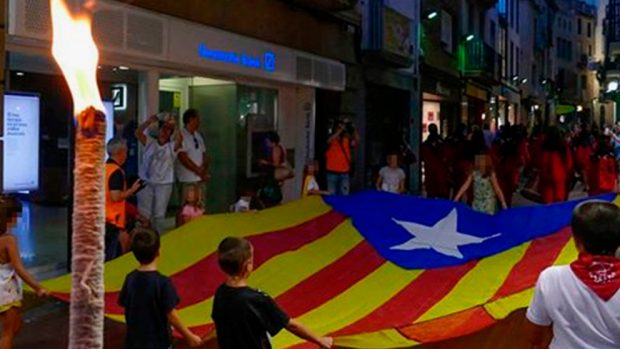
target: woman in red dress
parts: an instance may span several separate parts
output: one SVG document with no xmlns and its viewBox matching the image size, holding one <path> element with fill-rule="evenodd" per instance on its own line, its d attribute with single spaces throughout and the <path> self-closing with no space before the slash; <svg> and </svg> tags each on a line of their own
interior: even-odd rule
<svg viewBox="0 0 620 349">
<path fill-rule="evenodd" d="M 571 153 L 558 128 L 556 127 L 550 127 L 546 133 L 542 146 L 542 153 L 540 167 L 540 174 L 539 191 L 542 197 L 542 201 L 545 203 L 559 202 L 567 200 L 568 196 L 568 181 L 570 180 L 573 169 L 573 162 Z"/>
<path fill-rule="evenodd" d="M 449 166 L 451 187 L 452 188 L 454 195 L 465 182 L 473 166 L 473 161 L 468 160 L 466 153 L 467 143 L 467 126 L 464 124 L 459 124 L 456 130 L 448 139 L 445 145 L 446 158 Z"/>
<path fill-rule="evenodd" d="M 498 181 L 507 205 L 511 207 L 512 197 L 518 186 L 519 182 L 521 169 L 524 163 L 523 158 L 527 155 L 521 153 L 520 145 L 521 143 L 518 137 L 517 129 L 514 126 L 504 132 L 499 139 L 494 143 L 492 151 L 494 163 L 496 170 Z"/>
<path fill-rule="evenodd" d="M 596 150 L 591 158 L 588 176 L 588 194 L 593 196 L 617 191 L 617 182 L 618 170 L 613 147 L 611 143 L 611 138 L 603 135 L 597 144 Z"/>
<path fill-rule="evenodd" d="M 575 137 L 573 141 L 573 148 L 575 163 L 575 169 L 576 173 L 581 179 L 587 191 L 588 185 L 590 183 L 587 178 L 590 172 L 591 159 L 594 152 L 594 144 L 592 136 L 588 125 L 583 125 L 581 130 Z"/>
<path fill-rule="evenodd" d="M 429 135 L 422 145 L 421 150 L 421 157 L 424 165 L 425 183 L 424 182 L 427 198 L 441 198 L 448 199 L 450 196 L 450 178 L 449 165 L 447 159 L 446 146 L 441 136 L 439 135 L 437 126 L 434 124 L 429 125 Z"/>
</svg>

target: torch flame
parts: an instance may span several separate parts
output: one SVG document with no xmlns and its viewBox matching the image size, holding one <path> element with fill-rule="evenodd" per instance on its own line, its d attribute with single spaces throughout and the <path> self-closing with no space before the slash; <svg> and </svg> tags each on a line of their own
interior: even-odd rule
<svg viewBox="0 0 620 349">
<path fill-rule="evenodd" d="M 98 50 L 92 36 L 90 18 L 84 15 L 76 16 L 72 15 L 63 0 L 50 0 L 53 32 L 52 54 L 60 67 L 69 86 L 73 99 L 75 115 L 91 106 L 100 111 L 105 111 L 96 78 L 99 55 Z"/>
</svg>

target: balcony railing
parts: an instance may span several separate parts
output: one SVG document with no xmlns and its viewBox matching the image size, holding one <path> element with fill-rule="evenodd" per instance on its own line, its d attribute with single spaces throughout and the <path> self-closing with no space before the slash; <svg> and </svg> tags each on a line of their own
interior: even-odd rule
<svg viewBox="0 0 620 349">
<path fill-rule="evenodd" d="M 475 38 L 468 41 L 464 41 L 461 46 L 459 57 L 459 61 L 462 73 L 465 77 L 478 78 L 487 82 L 497 82 L 500 77 L 500 55 L 489 45 L 480 39 Z"/>
</svg>

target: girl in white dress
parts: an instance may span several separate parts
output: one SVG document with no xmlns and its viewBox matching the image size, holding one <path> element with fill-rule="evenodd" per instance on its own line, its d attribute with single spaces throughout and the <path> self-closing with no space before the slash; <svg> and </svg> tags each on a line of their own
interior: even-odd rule
<svg viewBox="0 0 620 349">
<path fill-rule="evenodd" d="M 315 177 L 319 170 L 319 165 L 318 161 L 314 160 L 309 160 L 304 169 L 304 175 L 302 193 L 302 198 L 312 195 L 329 195 L 330 193 L 326 191 L 321 190 Z"/>
<path fill-rule="evenodd" d="M 30 274 L 24 267 L 19 254 L 16 238 L 8 232 L 16 223 L 22 209 L 21 204 L 15 197 L 9 196 L 0 196 L 0 320 L 2 323 L 2 334 L 0 338 L 0 349 L 8 349 L 12 348 L 13 339 L 19 331 L 21 326 L 21 316 L 20 312 L 22 297 L 22 291 L 20 278 L 34 290 L 38 296 L 45 296 L 49 292 L 41 286 Z"/>
</svg>

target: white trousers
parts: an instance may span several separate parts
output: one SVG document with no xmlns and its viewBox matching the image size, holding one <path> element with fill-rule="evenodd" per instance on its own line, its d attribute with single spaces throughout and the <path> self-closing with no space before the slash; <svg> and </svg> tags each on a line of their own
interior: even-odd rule
<svg viewBox="0 0 620 349">
<path fill-rule="evenodd" d="M 171 196 L 173 185 L 172 183 L 168 184 L 149 184 L 138 193 L 138 209 L 141 215 L 142 215 L 150 220 L 153 227 L 161 233 L 162 225 L 165 219 L 168 205 Z"/>
</svg>

